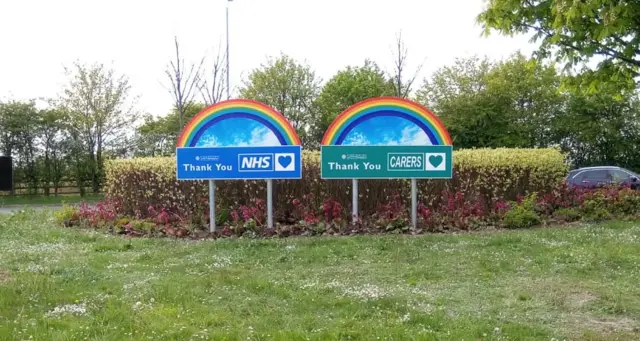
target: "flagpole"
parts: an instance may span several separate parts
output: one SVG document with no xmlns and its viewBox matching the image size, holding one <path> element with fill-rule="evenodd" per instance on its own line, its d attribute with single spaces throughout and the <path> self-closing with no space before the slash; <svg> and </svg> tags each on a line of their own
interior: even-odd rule
<svg viewBox="0 0 640 341">
<path fill-rule="evenodd" d="M 230 66 L 229 51 L 229 3 L 233 0 L 229 0 L 227 1 L 226 12 L 226 72 L 227 94 L 227 99 L 230 99 L 230 69 L 229 64 Z"/>
</svg>

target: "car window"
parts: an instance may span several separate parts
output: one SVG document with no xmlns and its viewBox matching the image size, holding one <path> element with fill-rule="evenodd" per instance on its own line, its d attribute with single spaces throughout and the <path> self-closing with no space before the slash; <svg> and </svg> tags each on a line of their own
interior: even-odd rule
<svg viewBox="0 0 640 341">
<path fill-rule="evenodd" d="M 610 179 L 609 171 L 605 170 L 590 170 L 584 172 L 581 177 L 582 182 L 583 181 L 589 181 L 591 182 L 596 181 L 605 181 Z"/>
<path fill-rule="evenodd" d="M 622 181 L 627 180 L 633 176 L 629 173 L 622 170 L 615 169 L 610 171 L 612 177 L 614 181 Z"/>
</svg>

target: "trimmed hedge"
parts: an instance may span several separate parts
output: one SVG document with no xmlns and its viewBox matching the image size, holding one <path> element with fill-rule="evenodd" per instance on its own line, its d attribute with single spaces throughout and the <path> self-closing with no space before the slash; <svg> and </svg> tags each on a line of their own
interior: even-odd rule
<svg viewBox="0 0 640 341">
<path fill-rule="evenodd" d="M 491 205 L 500 200 L 514 200 L 517 196 L 537 192 L 550 193 L 566 175 L 568 167 L 565 161 L 565 155 L 556 149 L 503 149 L 475 149 L 454 151 L 454 174 L 452 180 L 418 180 L 419 201 L 428 207 L 440 204 L 444 199 L 442 193 L 461 193 L 466 197 L 479 199 L 487 205 Z M 205 216 L 208 203 L 208 186 L 206 181 L 176 181 L 176 158 L 170 157 L 108 160 L 105 166 L 106 176 L 105 190 L 108 198 L 118 200 L 121 213 L 145 216 L 148 206 L 161 207 L 178 215 L 199 219 Z M 303 151 L 303 180 L 274 180 L 274 217 L 281 220 L 292 208 L 291 201 L 312 193 L 317 208 L 326 199 L 331 198 L 349 208 L 351 200 L 351 180 L 320 180 L 319 152 Z M 359 208 L 363 216 L 374 212 L 380 203 L 386 201 L 394 194 L 398 194 L 403 198 L 409 199 L 410 180 L 360 180 Z M 266 196 L 266 181 L 216 181 L 216 207 L 223 209 L 238 206 Z"/>
</svg>

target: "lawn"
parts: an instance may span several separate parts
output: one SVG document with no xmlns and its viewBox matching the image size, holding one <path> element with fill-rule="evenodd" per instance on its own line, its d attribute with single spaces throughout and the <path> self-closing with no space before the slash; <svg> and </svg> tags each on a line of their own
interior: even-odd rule
<svg viewBox="0 0 640 341">
<path fill-rule="evenodd" d="M 97 202 L 104 199 L 103 194 L 89 194 L 83 197 L 79 195 L 70 195 L 46 196 L 42 195 L 34 196 L 0 196 L 0 207 L 5 206 L 39 205 L 56 205 L 64 203 L 72 204 L 86 202 Z"/>
<path fill-rule="evenodd" d="M 459 235 L 328 237 L 252 240 L 195 241 L 167 239 L 133 239 L 55 227 L 50 211 L 21 213 L 0 218 L 0 340 L 425 340 L 640 340 L 640 224 L 628 222 Z"/>
</svg>

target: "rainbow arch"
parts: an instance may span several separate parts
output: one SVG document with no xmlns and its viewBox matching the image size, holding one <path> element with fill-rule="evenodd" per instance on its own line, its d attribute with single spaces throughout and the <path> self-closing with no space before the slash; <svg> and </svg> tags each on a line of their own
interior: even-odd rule
<svg viewBox="0 0 640 341">
<path fill-rule="evenodd" d="M 382 116 L 393 116 L 403 118 L 413 123 L 424 131 L 433 145 L 452 145 L 452 140 L 447 130 L 439 118 L 428 109 L 417 103 L 406 99 L 395 97 L 378 97 L 361 101 L 353 105 L 338 115 L 328 128 L 321 142 L 322 145 L 341 145 L 344 141 L 350 131 L 360 124 L 369 119 Z"/>
<path fill-rule="evenodd" d="M 259 122 L 274 133 L 281 145 L 301 145 L 301 141 L 295 130 L 285 117 L 274 109 L 267 105 L 257 101 L 245 99 L 233 99 L 216 103 L 207 107 L 202 110 L 191 119 L 183 129 L 177 141 L 177 147 L 195 147 L 202 136 L 210 127 L 221 121 L 234 118 L 246 118 Z"/>
</svg>

